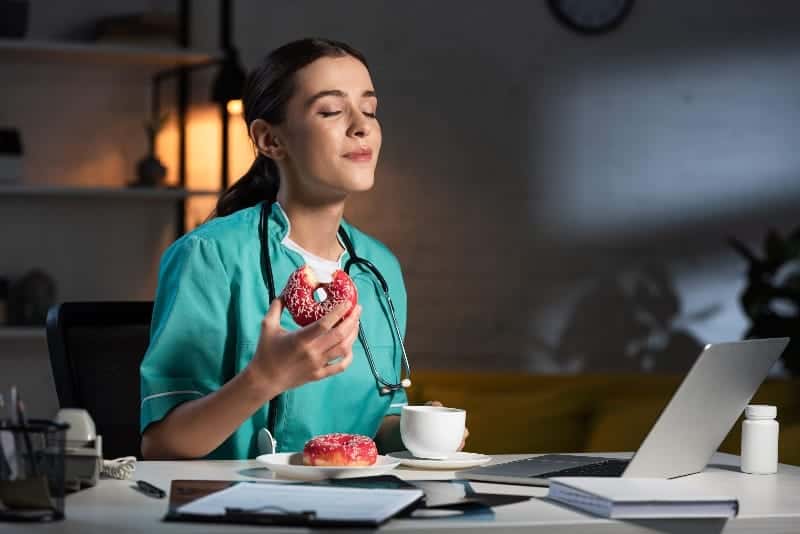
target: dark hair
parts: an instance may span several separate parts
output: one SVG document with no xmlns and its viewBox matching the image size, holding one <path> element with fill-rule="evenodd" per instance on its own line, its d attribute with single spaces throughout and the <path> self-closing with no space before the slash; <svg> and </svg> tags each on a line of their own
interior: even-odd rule
<svg viewBox="0 0 800 534">
<path fill-rule="evenodd" d="M 358 51 L 345 43 L 326 39 L 310 38 L 291 42 L 276 49 L 267 55 L 258 67 L 248 73 L 243 92 L 243 115 L 247 128 L 255 120 L 260 118 L 273 125 L 281 124 L 285 119 L 287 103 L 295 90 L 294 73 L 321 57 L 340 57 L 349 55 L 357 59 L 367 66 L 366 58 Z M 222 193 L 211 216 L 225 216 L 265 200 L 270 204 L 275 202 L 280 184 L 280 178 L 277 166 L 272 159 L 259 153 L 249 170 L 236 182 Z"/>
</svg>

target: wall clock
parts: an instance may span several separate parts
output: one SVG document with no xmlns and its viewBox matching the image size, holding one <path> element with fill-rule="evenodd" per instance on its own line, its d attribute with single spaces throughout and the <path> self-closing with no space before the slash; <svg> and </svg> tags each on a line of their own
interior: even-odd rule
<svg viewBox="0 0 800 534">
<path fill-rule="evenodd" d="M 634 0 L 548 0 L 548 5 L 551 11 L 557 19 L 572 30 L 585 34 L 599 34 L 609 32 L 621 24 L 631 11 Z"/>
</svg>

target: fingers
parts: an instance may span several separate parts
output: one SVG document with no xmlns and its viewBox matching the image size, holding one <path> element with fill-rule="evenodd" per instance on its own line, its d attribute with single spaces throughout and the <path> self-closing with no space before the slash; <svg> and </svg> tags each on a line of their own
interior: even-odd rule
<svg viewBox="0 0 800 534">
<path fill-rule="evenodd" d="M 459 446 L 458 451 L 462 451 L 464 449 L 466 441 L 469 436 L 469 429 L 465 428 L 461 443 Z"/>
<path fill-rule="evenodd" d="M 444 405 L 439 401 L 427 401 L 425 404 L 425 405 L 430 406 L 442 407 Z"/>
<path fill-rule="evenodd" d="M 352 347 L 358 334 L 358 328 L 357 325 L 345 334 L 344 339 L 330 347 L 323 352 L 323 361 L 327 363 L 333 359 L 352 352 Z"/>
<path fill-rule="evenodd" d="M 276 298 L 271 303 L 262 321 L 262 326 L 266 328 L 280 328 L 280 319 L 283 308 L 283 304 L 281 298 Z"/>
<path fill-rule="evenodd" d="M 349 366 L 352 361 L 353 356 L 352 351 L 349 351 L 342 359 L 332 364 L 324 366 L 316 371 L 314 376 L 317 381 L 339 373 L 345 370 Z"/>
<path fill-rule="evenodd" d="M 310 342 L 311 349 L 324 353 L 341 344 L 347 339 L 352 336 L 353 340 L 358 333 L 359 321 L 362 309 L 360 305 L 356 305 L 351 314 L 332 329 L 323 332 Z M 352 346 L 352 341 L 348 346 Z"/>
<path fill-rule="evenodd" d="M 351 305 L 349 302 L 342 302 L 334 307 L 333 309 L 320 319 L 317 322 L 322 329 L 326 330 L 331 330 L 344 318 Z"/>
<path fill-rule="evenodd" d="M 313 339 L 333 329 L 342 319 L 350 307 L 350 303 L 346 302 L 342 302 L 334 307 L 333 309 L 320 319 L 298 331 L 299 336 L 306 339 Z"/>
</svg>

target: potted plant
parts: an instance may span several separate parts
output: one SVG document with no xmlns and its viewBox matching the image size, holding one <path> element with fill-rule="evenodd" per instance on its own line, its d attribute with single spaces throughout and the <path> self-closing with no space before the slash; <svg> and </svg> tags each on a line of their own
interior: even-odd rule
<svg viewBox="0 0 800 534">
<path fill-rule="evenodd" d="M 751 323 L 745 338 L 788 337 L 792 338 L 783 356 L 784 367 L 793 375 L 800 376 L 800 226 L 784 238 L 778 231 L 771 229 L 764 239 L 762 256 L 759 257 L 737 238 L 730 239 L 731 246 L 748 262 L 748 283 L 740 297 L 740 303 Z"/>
</svg>

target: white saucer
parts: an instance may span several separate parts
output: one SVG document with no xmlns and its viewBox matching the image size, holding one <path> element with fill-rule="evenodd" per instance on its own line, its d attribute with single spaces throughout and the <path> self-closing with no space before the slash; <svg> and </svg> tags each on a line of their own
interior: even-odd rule
<svg viewBox="0 0 800 534">
<path fill-rule="evenodd" d="M 378 475 L 391 471 L 399 465 L 401 461 L 381 455 L 377 457 L 376 463 L 371 466 L 308 466 L 302 464 L 302 453 L 276 453 L 257 456 L 255 460 L 263 464 L 279 477 L 300 480 L 318 480 L 336 478 L 348 478 Z"/>
<path fill-rule="evenodd" d="M 439 469 L 452 470 L 479 466 L 488 463 L 492 458 L 487 455 L 477 453 L 461 452 L 456 452 L 444 459 L 426 459 L 414 457 L 409 451 L 400 451 L 387 454 L 389 458 L 397 460 L 403 465 L 411 467 L 427 469 Z"/>
</svg>

